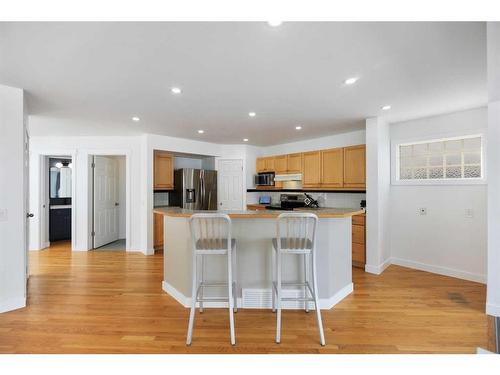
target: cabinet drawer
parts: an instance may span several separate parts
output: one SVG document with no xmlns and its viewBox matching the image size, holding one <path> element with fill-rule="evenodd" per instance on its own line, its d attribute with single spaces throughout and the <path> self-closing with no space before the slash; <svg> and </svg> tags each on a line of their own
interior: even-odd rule
<svg viewBox="0 0 500 375">
<path fill-rule="evenodd" d="M 352 224 L 355 225 L 360 225 L 364 226 L 365 224 L 365 216 L 359 215 L 354 215 L 356 216 L 352 216 Z"/>
<path fill-rule="evenodd" d="M 352 225 L 352 242 L 354 243 L 361 244 L 365 244 L 365 228 L 364 226 L 356 225 Z"/>
<path fill-rule="evenodd" d="M 362 244 L 353 243 L 352 246 L 352 261 L 355 262 L 362 263 L 366 263 L 365 248 L 366 247 Z"/>
</svg>

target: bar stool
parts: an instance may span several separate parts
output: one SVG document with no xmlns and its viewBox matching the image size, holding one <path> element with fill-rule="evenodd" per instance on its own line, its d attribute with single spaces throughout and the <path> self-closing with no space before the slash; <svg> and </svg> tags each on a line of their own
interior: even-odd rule
<svg viewBox="0 0 500 375">
<path fill-rule="evenodd" d="M 203 302 L 228 302 L 230 327 L 230 336 L 231 344 L 235 346 L 234 318 L 232 313 L 237 311 L 236 302 L 237 297 L 236 292 L 236 282 L 233 281 L 236 273 L 236 242 L 231 235 L 231 220 L 229 216 L 225 214 L 215 213 L 200 213 L 191 215 L 189 222 L 192 242 L 193 256 L 191 306 L 186 345 L 191 345 L 194 322 L 196 303 L 199 302 L 200 313 L 203 313 Z M 206 256 L 214 256 L 216 255 L 227 255 L 227 283 L 206 283 L 204 280 L 204 261 Z M 228 290 L 228 298 L 213 298 L 203 296 L 204 289 L 211 287 L 220 287 L 227 286 Z M 202 260 L 200 270 L 198 270 L 198 260 Z"/>
<path fill-rule="evenodd" d="M 281 213 L 276 220 L 276 228 L 277 234 L 276 238 L 272 239 L 273 248 L 272 259 L 273 278 L 272 287 L 272 302 L 273 312 L 277 311 L 277 323 L 276 342 L 280 344 L 281 338 L 281 305 L 282 301 L 304 301 L 305 311 L 308 312 L 308 308 L 309 302 L 314 302 L 316 313 L 316 317 L 320 339 L 320 344 L 324 346 L 325 342 L 322 322 L 318 298 L 317 274 L 316 269 L 316 252 L 315 248 L 316 230 L 318 218 L 315 214 L 309 213 Z M 302 255 L 304 267 L 304 283 L 283 283 L 281 279 L 282 277 L 282 254 L 298 255 Z M 304 296 L 297 298 L 282 298 L 282 286 L 298 286 L 304 288 Z M 312 264 L 312 288 L 309 280 L 310 260 Z"/>
</svg>

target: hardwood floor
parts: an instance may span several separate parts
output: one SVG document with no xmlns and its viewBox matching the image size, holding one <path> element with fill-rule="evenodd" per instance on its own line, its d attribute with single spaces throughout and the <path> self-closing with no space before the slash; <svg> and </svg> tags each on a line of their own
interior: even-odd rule
<svg viewBox="0 0 500 375">
<path fill-rule="evenodd" d="M 275 315 L 267 310 L 240 309 L 235 316 L 236 322 L 237 345 L 233 348 L 229 343 L 227 309 L 206 309 L 203 314 L 197 314 L 192 347 L 184 346 L 189 312 L 161 290 L 162 272 L 162 255 L 146 256 L 136 253 L 96 251 L 71 253 L 68 243 L 62 243 L 43 251 L 30 253 L 30 270 L 28 308 L 0 314 L 0 353 L 475 353 L 477 347 L 487 348 L 488 342 L 487 317 L 484 312 L 485 286 L 479 284 L 391 265 L 380 277 L 353 269 L 355 291 L 330 311 L 322 311 L 327 347 L 319 346 L 314 314 L 301 311 L 283 311 L 282 344 L 274 344 L 275 326 Z"/>
</svg>

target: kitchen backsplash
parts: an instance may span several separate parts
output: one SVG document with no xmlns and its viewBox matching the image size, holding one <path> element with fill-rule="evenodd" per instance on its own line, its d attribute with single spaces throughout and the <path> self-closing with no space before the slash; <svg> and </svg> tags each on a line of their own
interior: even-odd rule
<svg viewBox="0 0 500 375">
<path fill-rule="evenodd" d="M 154 207 L 163 206 L 168 206 L 169 203 L 168 198 L 168 192 L 154 192 Z"/>
<path fill-rule="evenodd" d="M 366 193 L 337 193 L 334 192 L 330 193 L 307 193 L 318 201 L 320 207 L 354 208 L 360 207 L 360 201 L 366 199 Z M 251 192 L 247 194 L 247 204 L 258 203 L 260 196 L 271 196 L 272 202 L 274 204 L 279 204 L 280 200 L 280 192 Z"/>
</svg>

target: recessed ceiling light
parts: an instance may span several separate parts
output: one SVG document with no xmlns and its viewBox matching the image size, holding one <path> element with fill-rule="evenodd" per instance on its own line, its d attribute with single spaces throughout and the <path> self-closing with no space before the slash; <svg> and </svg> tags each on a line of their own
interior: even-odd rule
<svg viewBox="0 0 500 375">
<path fill-rule="evenodd" d="M 278 20 L 274 20 L 272 21 L 268 21 L 268 24 L 273 27 L 277 27 L 281 25 L 282 23 L 283 22 Z"/>
<path fill-rule="evenodd" d="M 134 116 L 133 118 L 132 116 L 132 121 L 137 122 L 141 121 L 140 120 L 140 118 L 136 116 Z"/>
<path fill-rule="evenodd" d="M 297 130 L 301 130 L 302 128 L 302 126 L 296 126 L 295 129 Z"/>
<path fill-rule="evenodd" d="M 386 105 L 380 108 L 383 110 L 390 110 L 391 108 L 391 106 L 390 105 Z"/>
<path fill-rule="evenodd" d="M 172 93 L 175 94 L 179 94 L 183 91 L 178 87 L 172 87 L 171 90 Z"/>
<path fill-rule="evenodd" d="M 344 84 L 349 85 L 351 85 L 357 82 L 358 78 L 356 77 L 352 77 L 347 79 L 344 81 Z"/>
<path fill-rule="evenodd" d="M 203 134 L 204 132 L 204 130 L 200 130 L 202 129 L 198 130 L 199 135 L 200 134 Z"/>
<path fill-rule="evenodd" d="M 243 140 L 244 142 L 248 142 L 250 140 L 248 138 L 244 138 Z"/>
<path fill-rule="evenodd" d="M 254 112 L 249 112 L 248 115 L 250 117 L 255 117 L 256 115 L 256 113 Z"/>
</svg>

